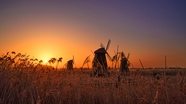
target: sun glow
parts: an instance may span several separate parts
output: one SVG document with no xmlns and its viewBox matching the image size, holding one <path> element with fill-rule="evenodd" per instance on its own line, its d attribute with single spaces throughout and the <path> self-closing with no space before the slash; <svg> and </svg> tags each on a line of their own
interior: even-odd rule
<svg viewBox="0 0 186 104">
<path fill-rule="evenodd" d="M 49 53 L 45 53 L 47 52 L 44 53 L 44 52 L 37 57 L 39 57 L 39 59 L 43 60 L 43 64 L 47 64 L 48 62 L 48 60 L 53 56 Z"/>
<path fill-rule="evenodd" d="M 46 59 L 44 59 L 43 62 L 45 64 L 49 61 Z"/>
</svg>

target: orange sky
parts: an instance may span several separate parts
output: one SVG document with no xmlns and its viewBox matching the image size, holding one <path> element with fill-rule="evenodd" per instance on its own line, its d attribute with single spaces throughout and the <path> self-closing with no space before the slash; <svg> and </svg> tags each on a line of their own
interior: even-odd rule
<svg viewBox="0 0 186 104">
<path fill-rule="evenodd" d="M 162 3 L 159 8 L 155 8 L 158 3 L 152 3 L 148 2 L 152 7 L 143 4 L 143 5 L 130 2 L 126 4 L 117 2 L 114 3 L 110 2 L 108 4 L 95 2 L 58 2 L 46 2 L 42 1 L 38 2 L 19 2 L 21 3 L 1 1 L 0 4 L 1 9 L 0 14 L 1 15 L 0 22 L 0 54 L 4 54 L 8 51 L 14 51 L 28 54 L 32 57 L 44 60 L 50 59 L 52 57 L 58 58 L 63 56 L 63 61 L 60 66 L 61 67 L 74 56 L 75 62 L 75 67 L 81 67 L 85 58 L 91 54 L 91 62 L 93 58 L 91 50 L 93 51 L 100 48 L 100 43 L 102 43 L 106 46 L 108 39 L 111 39 L 111 43 L 108 52 L 112 57 L 114 54 L 114 50 L 116 53 L 117 45 L 119 45 L 119 51 L 123 51 L 126 55 L 130 53 L 129 59 L 133 66 L 134 67 L 141 67 L 139 60 L 140 59 L 144 65 L 144 67 L 164 67 L 164 57 L 167 56 L 167 66 L 175 66 L 186 67 L 186 51 L 185 44 L 186 40 L 185 36 L 186 30 L 185 21 L 184 17 L 186 17 L 179 9 L 184 6 L 178 4 L 170 3 L 165 9 Z M 169 12 L 173 4 L 175 5 L 175 11 Z M 178 17 L 170 18 L 172 15 Z M 131 7 L 125 6 L 127 5 L 131 5 Z M 97 5 L 93 6 L 92 3 Z M 161 9 L 161 12 L 158 10 Z"/>
</svg>

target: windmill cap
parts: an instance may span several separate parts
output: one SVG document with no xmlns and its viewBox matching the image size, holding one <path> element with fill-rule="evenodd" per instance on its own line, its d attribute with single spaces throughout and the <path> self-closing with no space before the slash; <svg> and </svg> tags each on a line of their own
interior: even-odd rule
<svg viewBox="0 0 186 104">
<path fill-rule="evenodd" d="M 96 54 L 102 53 L 103 54 L 107 53 L 105 49 L 104 48 L 100 48 L 95 51 L 93 52 Z"/>
<path fill-rule="evenodd" d="M 69 60 L 68 63 L 72 63 L 73 61 L 74 60 Z"/>
</svg>

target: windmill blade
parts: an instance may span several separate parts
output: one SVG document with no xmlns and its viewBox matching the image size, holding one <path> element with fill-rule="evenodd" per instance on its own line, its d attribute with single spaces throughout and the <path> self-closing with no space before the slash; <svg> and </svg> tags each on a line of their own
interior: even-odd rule
<svg viewBox="0 0 186 104">
<path fill-rule="evenodd" d="M 126 58 L 129 64 L 130 64 L 132 63 L 128 60 L 130 55 L 130 54 L 129 52 L 127 57 L 128 58 Z"/>
<path fill-rule="evenodd" d="M 117 53 L 118 55 L 119 48 L 119 44 L 117 47 Z"/>
<path fill-rule="evenodd" d="M 111 56 L 107 53 L 105 54 L 107 54 L 107 57 L 111 62 L 112 60 Z"/>
<path fill-rule="evenodd" d="M 127 60 L 129 63 L 130 64 L 132 63 L 127 59 Z"/>
<path fill-rule="evenodd" d="M 121 54 L 117 53 L 117 60 L 116 58 L 117 62 L 118 62 L 121 57 Z"/>
<path fill-rule="evenodd" d="M 116 59 L 116 55 L 114 55 L 112 59 L 112 61 L 115 61 Z"/>
<path fill-rule="evenodd" d="M 100 44 L 101 48 L 104 48 L 105 49 L 104 45 L 102 43 Z"/>
<path fill-rule="evenodd" d="M 116 63 L 119 59 L 118 54 L 119 54 L 118 49 L 119 51 L 119 45 L 117 45 L 117 51 L 115 57 L 116 55 L 115 59 L 116 57 Z"/>
<path fill-rule="evenodd" d="M 73 60 L 72 58 L 73 64 L 75 63 L 74 60 L 74 54 L 73 56 Z"/>
<path fill-rule="evenodd" d="M 108 50 L 111 42 L 111 40 L 109 39 L 107 44 L 106 51 Z"/>
<path fill-rule="evenodd" d="M 130 53 L 128 53 L 127 60 L 129 59 Z"/>
</svg>

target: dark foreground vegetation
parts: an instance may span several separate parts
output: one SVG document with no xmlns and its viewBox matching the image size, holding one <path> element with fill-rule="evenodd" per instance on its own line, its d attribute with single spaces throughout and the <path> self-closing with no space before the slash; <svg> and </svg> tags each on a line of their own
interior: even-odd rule
<svg viewBox="0 0 186 104">
<path fill-rule="evenodd" d="M 38 70 L 16 69 L 0 69 L 0 103 L 3 104 L 78 104 L 76 103 L 83 104 L 124 104 L 131 103 L 158 103 L 162 104 L 169 103 L 177 103 L 182 104 L 186 102 L 186 87 L 185 70 L 180 70 L 179 73 L 174 72 L 174 75 L 169 75 L 156 73 L 155 75 L 148 72 L 143 72 L 137 71 L 126 74 L 122 74 L 116 71 L 111 71 L 111 76 L 106 78 L 96 77 L 90 77 L 90 70 L 76 70 L 70 71 L 50 69 L 43 70 L 43 69 Z"/>
<path fill-rule="evenodd" d="M 130 69 L 130 73 L 121 73 L 117 70 L 111 69 L 109 71 L 111 76 L 107 77 L 90 77 L 91 69 L 77 69 L 71 70 L 59 69 L 47 66 L 43 66 L 39 60 L 33 59 L 27 59 L 27 56 L 21 56 L 21 54 L 18 54 L 13 57 L 6 55 L 1 57 L 0 64 L 0 104 L 184 104 L 186 101 L 186 69 L 149 69 L 141 70 L 143 69 L 136 70 Z M 38 63 L 35 62 L 38 61 Z"/>
</svg>

